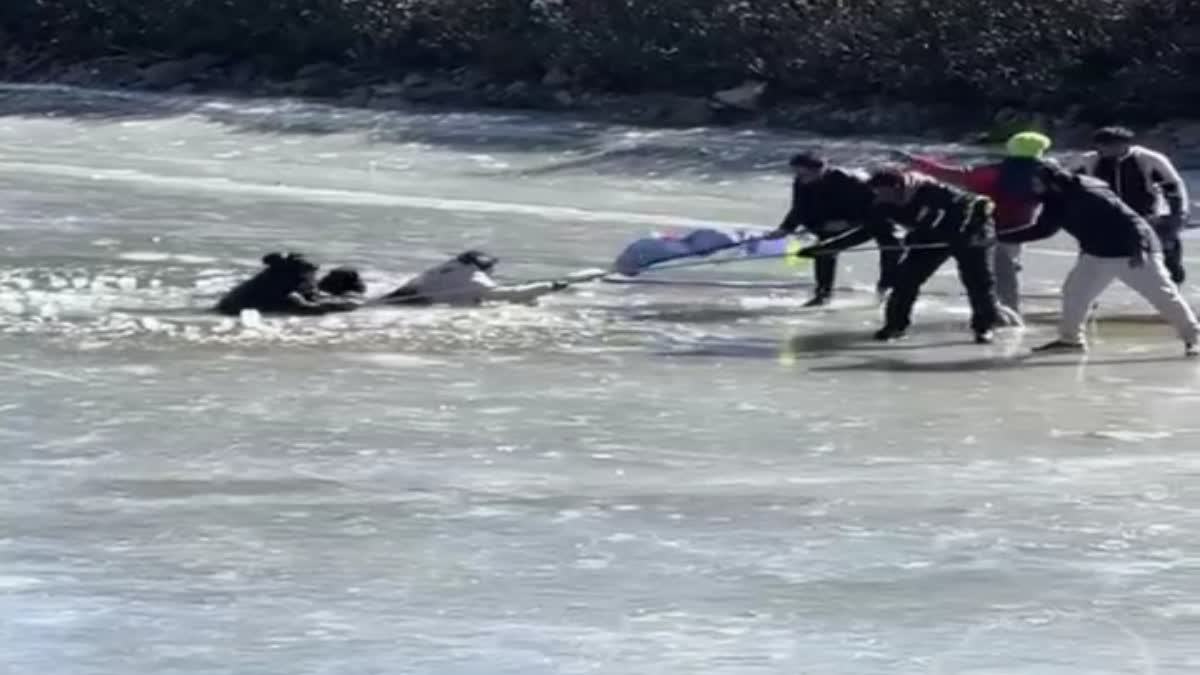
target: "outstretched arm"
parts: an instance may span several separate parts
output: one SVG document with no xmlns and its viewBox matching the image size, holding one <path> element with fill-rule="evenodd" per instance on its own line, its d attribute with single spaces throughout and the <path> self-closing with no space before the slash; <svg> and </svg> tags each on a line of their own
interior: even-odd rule
<svg viewBox="0 0 1200 675">
<path fill-rule="evenodd" d="M 1023 227 L 1005 231 L 1004 243 L 1021 243 L 1049 238 L 1059 231 L 1062 226 L 1062 209 L 1058 206 L 1047 203 L 1043 207 L 1036 221 Z"/>
<path fill-rule="evenodd" d="M 317 300 L 311 300 L 300 293 L 292 293 L 287 298 L 288 310 L 292 313 L 306 315 L 320 315 L 337 312 L 350 311 L 359 307 L 360 303 L 349 301 L 333 299 Z"/>
<path fill-rule="evenodd" d="M 918 171 L 938 179 L 967 189 L 980 194 L 988 194 L 993 191 L 998 175 L 998 169 L 994 166 L 987 165 L 975 167 L 969 167 L 944 163 L 926 157 L 914 156 L 909 160 L 912 167 Z"/>
<path fill-rule="evenodd" d="M 871 226 L 859 226 L 840 235 L 823 241 L 815 245 L 803 248 L 797 254 L 803 257 L 812 257 L 832 255 L 844 250 L 854 247 L 871 240 L 877 236 L 877 230 Z"/>
<path fill-rule="evenodd" d="M 780 224 L 776 229 L 766 235 L 766 238 L 779 238 L 793 233 L 803 225 L 805 217 L 803 202 L 803 197 L 801 187 L 798 183 L 793 183 L 792 200 L 789 210 Z"/>
<path fill-rule="evenodd" d="M 556 281 L 546 281 L 515 285 L 496 285 L 485 291 L 484 300 L 518 303 L 530 303 L 545 295 L 562 290 L 568 285 L 564 282 Z"/>
</svg>

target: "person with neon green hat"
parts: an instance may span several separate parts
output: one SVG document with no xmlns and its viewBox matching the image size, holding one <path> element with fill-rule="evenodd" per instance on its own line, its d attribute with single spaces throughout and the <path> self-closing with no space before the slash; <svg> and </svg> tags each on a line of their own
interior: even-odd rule
<svg viewBox="0 0 1200 675">
<path fill-rule="evenodd" d="M 1019 281 L 1021 244 L 1010 241 L 1009 235 L 1030 227 L 1035 221 L 1040 208 L 1040 203 L 1033 191 L 1033 181 L 1041 161 L 1052 145 L 1051 139 L 1038 131 L 1023 131 L 1013 135 L 1005 142 L 1005 157 L 998 162 L 972 167 L 950 165 L 928 158 L 898 153 L 916 169 L 937 178 L 960 186 L 990 198 L 995 204 L 994 216 L 999 244 L 995 249 L 995 268 L 997 295 L 1003 307 L 1001 311 L 1008 323 L 1020 324 L 1020 290 Z"/>
<path fill-rule="evenodd" d="M 1033 131 L 1028 131 L 1015 134 L 1006 141 L 1005 147 L 1007 156 L 1013 158 L 1042 159 L 1052 144 L 1051 140 L 1043 134 Z"/>
</svg>

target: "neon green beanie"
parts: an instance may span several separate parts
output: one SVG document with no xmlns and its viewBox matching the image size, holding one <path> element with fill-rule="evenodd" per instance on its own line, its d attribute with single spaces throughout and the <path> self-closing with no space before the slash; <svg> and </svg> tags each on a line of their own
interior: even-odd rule
<svg viewBox="0 0 1200 675">
<path fill-rule="evenodd" d="M 1008 156 L 1013 157 L 1040 159 L 1052 144 L 1051 139 L 1041 133 L 1032 131 L 1027 131 L 1015 134 L 1009 138 L 1006 144 L 1006 151 Z"/>
</svg>

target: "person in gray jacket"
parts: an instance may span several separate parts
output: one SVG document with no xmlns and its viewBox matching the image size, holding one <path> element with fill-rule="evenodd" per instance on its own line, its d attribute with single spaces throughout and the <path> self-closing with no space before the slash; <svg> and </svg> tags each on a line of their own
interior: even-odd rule
<svg viewBox="0 0 1200 675">
<path fill-rule="evenodd" d="M 1095 150 L 1084 155 L 1077 171 L 1099 178 L 1108 184 L 1115 193 L 1139 215 L 1146 219 L 1154 229 L 1161 243 L 1164 262 L 1174 282 L 1181 285 L 1187 276 L 1182 263 L 1183 249 L 1180 235 L 1189 217 L 1189 198 L 1186 184 L 1169 158 L 1163 154 L 1134 143 L 1134 132 L 1122 127 L 1107 127 L 1097 131 L 1093 137 Z"/>
<path fill-rule="evenodd" d="M 462 306 L 477 305 L 485 302 L 534 303 L 538 298 L 567 288 L 569 282 L 557 280 L 508 285 L 499 284 L 490 276 L 498 259 L 480 251 L 470 250 L 420 274 L 377 301 L 381 304 L 396 305 L 427 305 L 442 304 Z"/>
</svg>

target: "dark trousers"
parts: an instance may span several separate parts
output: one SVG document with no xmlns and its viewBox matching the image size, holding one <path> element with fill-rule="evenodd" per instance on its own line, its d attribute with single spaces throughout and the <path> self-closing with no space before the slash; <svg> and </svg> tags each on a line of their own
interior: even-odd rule
<svg viewBox="0 0 1200 675">
<path fill-rule="evenodd" d="M 1183 248 L 1179 228 L 1155 224 L 1155 231 L 1162 245 L 1164 262 L 1172 280 L 1178 285 L 1183 283 L 1186 277 L 1186 273 L 1183 266 Z"/>
<path fill-rule="evenodd" d="M 900 245 L 898 241 L 893 240 L 889 242 L 879 242 L 880 248 L 889 248 L 889 250 L 881 250 L 879 259 L 880 271 L 877 283 L 877 290 L 882 291 L 894 287 L 898 267 L 904 255 L 903 251 L 894 249 Z M 823 297 L 829 297 L 833 294 L 837 268 L 837 255 L 823 255 L 815 258 L 814 265 L 814 272 L 816 288 L 815 295 Z"/>
<path fill-rule="evenodd" d="M 919 295 L 920 288 L 947 260 L 953 257 L 958 267 L 960 279 L 967 293 L 972 310 L 971 327 L 977 333 L 992 329 L 998 324 L 994 269 L 994 243 L 975 246 L 956 244 L 946 248 L 934 248 L 910 250 L 896 269 L 896 282 L 885 311 L 886 328 L 896 331 L 904 331 L 910 326 L 912 309 Z"/>
</svg>

